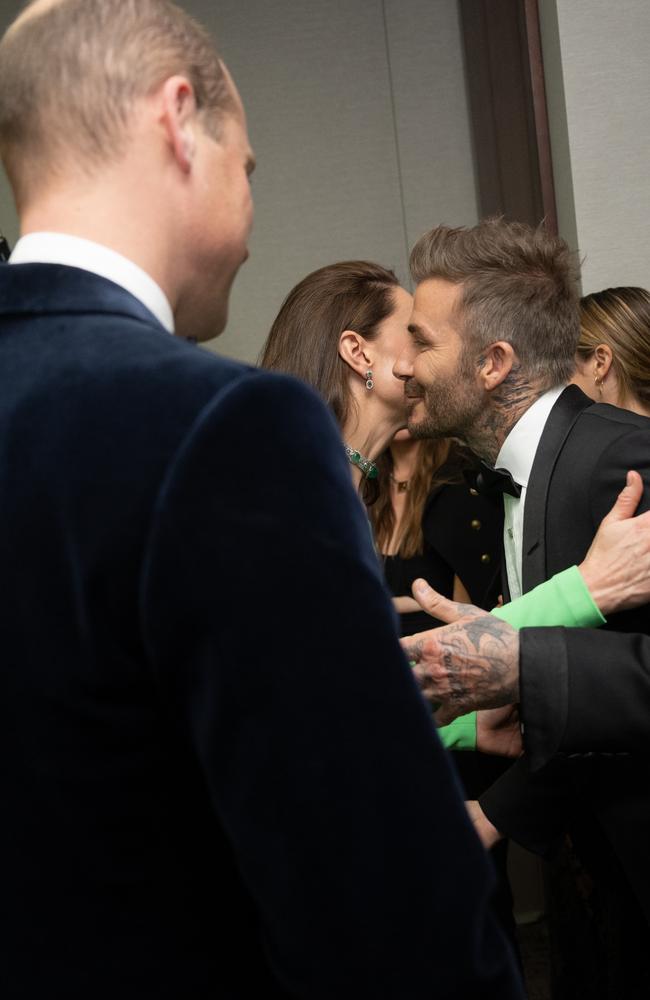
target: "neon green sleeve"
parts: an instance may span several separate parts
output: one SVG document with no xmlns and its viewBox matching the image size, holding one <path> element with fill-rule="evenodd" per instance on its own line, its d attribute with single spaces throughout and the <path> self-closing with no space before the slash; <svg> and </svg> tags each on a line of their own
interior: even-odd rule
<svg viewBox="0 0 650 1000">
<path fill-rule="evenodd" d="M 549 626 L 582 627 L 598 627 L 606 621 L 594 601 L 577 566 L 573 566 L 557 574 L 516 600 L 500 608 L 493 609 L 492 614 L 507 622 L 515 628 Z"/>
<path fill-rule="evenodd" d="M 457 718 L 447 725 L 437 728 L 438 735 L 444 747 L 449 750 L 476 750 L 476 712 L 474 711 Z"/>
<path fill-rule="evenodd" d="M 549 626 L 582 627 L 598 627 L 606 621 L 594 601 L 577 566 L 573 566 L 548 580 L 514 601 L 492 611 L 495 616 L 505 621 L 515 628 Z M 476 750 L 476 711 L 458 718 L 448 725 L 438 729 L 438 734 L 446 749 Z"/>
</svg>

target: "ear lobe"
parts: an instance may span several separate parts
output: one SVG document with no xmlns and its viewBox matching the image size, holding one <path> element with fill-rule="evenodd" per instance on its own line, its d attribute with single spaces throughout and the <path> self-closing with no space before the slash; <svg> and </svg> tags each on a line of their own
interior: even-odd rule
<svg viewBox="0 0 650 1000">
<path fill-rule="evenodd" d="M 366 372 L 371 365 L 371 361 L 366 352 L 366 340 L 356 332 L 352 330 L 346 330 L 340 335 L 338 349 L 338 353 L 342 360 L 356 373 L 366 378 Z"/>
</svg>

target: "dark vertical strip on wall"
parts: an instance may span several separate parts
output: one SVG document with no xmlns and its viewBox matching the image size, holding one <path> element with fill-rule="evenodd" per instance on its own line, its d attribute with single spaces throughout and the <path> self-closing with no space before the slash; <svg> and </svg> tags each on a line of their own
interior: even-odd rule
<svg viewBox="0 0 650 1000">
<path fill-rule="evenodd" d="M 557 231 L 543 75 L 536 0 L 459 0 L 470 116 L 475 154 L 480 216 L 499 215 L 536 225 L 546 217 L 548 227 Z"/>
<path fill-rule="evenodd" d="M 538 8 L 538 0 L 525 0 L 525 16 L 535 127 L 541 190 L 545 224 L 546 228 L 554 235 L 558 235 L 558 220 L 554 185 L 549 124 Z"/>
</svg>

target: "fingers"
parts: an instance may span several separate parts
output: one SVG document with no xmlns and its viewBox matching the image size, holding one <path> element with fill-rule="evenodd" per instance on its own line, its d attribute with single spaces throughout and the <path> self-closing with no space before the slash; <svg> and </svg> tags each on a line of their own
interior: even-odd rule
<svg viewBox="0 0 650 1000">
<path fill-rule="evenodd" d="M 627 519 L 633 516 L 643 493 L 643 482 L 638 472 L 631 470 L 627 472 L 626 481 L 626 485 L 619 494 L 613 507 L 604 519 L 604 522 L 618 521 Z"/>
<path fill-rule="evenodd" d="M 413 596 L 422 609 L 432 616 L 446 623 L 452 623 L 465 616 L 473 606 L 461 604 L 448 599 L 430 587 L 426 580 L 420 578 L 414 581 L 412 587 Z"/>
</svg>

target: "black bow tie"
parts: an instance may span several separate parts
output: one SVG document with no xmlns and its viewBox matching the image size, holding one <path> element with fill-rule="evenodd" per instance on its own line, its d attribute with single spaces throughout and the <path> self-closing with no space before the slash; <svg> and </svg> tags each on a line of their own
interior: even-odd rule
<svg viewBox="0 0 650 1000">
<path fill-rule="evenodd" d="M 520 497 L 522 487 L 515 482 L 511 474 L 505 469 L 494 468 L 481 460 L 479 466 L 467 472 L 466 476 L 469 482 L 478 493 L 485 496 L 499 496 L 505 493 L 516 498 Z"/>
</svg>

